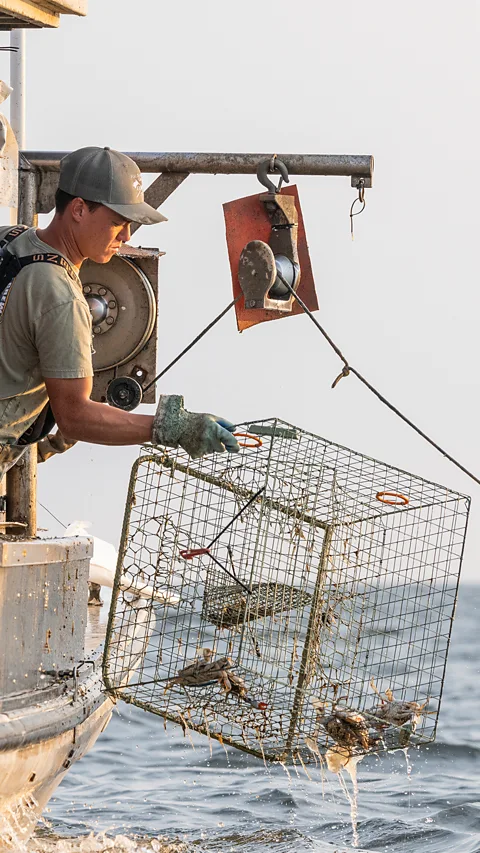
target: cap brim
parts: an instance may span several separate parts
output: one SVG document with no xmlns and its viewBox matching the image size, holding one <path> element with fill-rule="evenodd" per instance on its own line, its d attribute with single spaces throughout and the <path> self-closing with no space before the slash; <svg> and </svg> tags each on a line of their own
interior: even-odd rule
<svg viewBox="0 0 480 853">
<path fill-rule="evenodd" d="M 116 212 L 129 221 L 145 225 L 157 224 L 161 222 L 168 221 L 166 217 L 157 210 L 145 202 L 133 204 L 103 204 L 110 209 Z"/>
</svg>

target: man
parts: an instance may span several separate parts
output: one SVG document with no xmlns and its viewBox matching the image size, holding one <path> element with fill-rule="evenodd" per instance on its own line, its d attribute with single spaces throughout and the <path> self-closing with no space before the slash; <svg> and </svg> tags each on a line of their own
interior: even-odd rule
<svg viewBox="0 0 480 853">
<path fill-rule="evenodd" d="M 90 400 L 93 373 L 91 318 L 78 275 L 83 260 L 89 258 L 98 263 L 106 263 L 130 237 L 130 223 L 153 224 L 166 220 L 164 216 L 144 202 L 140 170 L 129 157 L 112 149 L 89 147 L 71 153 L 62 160 L 54 219 L 45 229 L 27 229 L 2 249 L 20 260 L 11 261 L 19 267 L 27 256 L 54 256 L 55 263 L 37 261 L 23 266 L 0 296 L 0 478 L 18 459 L 29 444 L 48 442 L 53 452 L 62 450 L 77 440 L 106 445 L 133 445 L 147 442 L 183 448 L 194 457 L 213 452 L 238 451 L 238 445 L 232 434 L 235 425 L 211 415 L 189 413 L 183 407 L 183 398 L 176 395 L 161 396 L 155 416 L 133 414 Z M 0 246 L 12 229 L 3 227 L 0 231 Z M 46 438 L 55 421 L 61 434 Z"/>
</svg>

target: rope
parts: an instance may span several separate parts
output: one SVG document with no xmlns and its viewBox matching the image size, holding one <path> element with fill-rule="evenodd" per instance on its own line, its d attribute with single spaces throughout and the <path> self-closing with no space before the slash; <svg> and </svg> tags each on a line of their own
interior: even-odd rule
<svg viewBox="0 0 480 853">
<path fill-rule="evenodd" d="M 346 377 L 353 373 L 376 397 L 419 435 L 472 480 L 480 486 L 480 479 L 470 471 L 431 438 L 386 398 L 355 368 L 350 364 L 340 349 L 313 315 L 306 305 L 277 269 L 277 276 L 290 292 L 305 313 L 314 324 L 343 363 L 344 367 L 332 384 L 332 390 L 336 387 L 342 378 Z M 198 342 L 219 322 L 238 301 L 242 294 L 240 294 L 187 345 L 148 385 L 142 390 L 146 391 L 151 387 L 161 378 Z M 38 501 L 39 505 L 57 521 L 61 526 L 66 527 L 48 508 Z M 228 574 L 228 570 L 224 566 L 219 564 Z"/>
<path fill-rule="evenodd" d="M 277 269 L 277 276 L 287 288 L 301 307 L 323 336 L 344 364 L 342 371 L 336 378 L 332 385 L 334 389 L 342 378 L 352 373 L 385 405 L 407 424 L 425 440 L 451 462 L 476 483 L 480 485 L 480 479 L 465 467 L 425 433 L 412 421 L 387 399 L 355 368 L 350 364 L 340 349 L 330 337 L 326 331 L 319 323 L 303 301 L 294 290 Z"/>
<path fill-rule="evenodd" d="M 218 323 L 238 301 L 242 294 L 239 294 L 224 310 L 209 324 L 204 329 L 161 371 L 143 390 L 143 394 L 151 387 L 191 349 L 196 343 L 202 339 L 205 334 Z M 53 518 L 62 526 L 65 528 L 68 527 L 60 521 L 45 505 L 38 501 L 39 505 Z"/>
<path fill-rule="evenodd" d="M 197 335 L 181 352 L 143 389 L 143 394 L 151 388 L 161 378 L 165 375 L 168 370 L 172 367 L 198 342 L 199 342 L 208 331 L 213 328 L 238 301 L 242 294 L 239 294 L 220 314 Z"/>
<path fill-rule="evenodd" d="M 37 500 L 38 504 L 55 520 L 65 529 L 66 529 L 67 525 L 63 524 L 63 523 L 58 517 L 54 515 L 54 513 L 49 510 L 41 501 Z"/>
<path fill-rule="evenodd" d="M 472 480 L 480 486 L 480 479 L 470 471 L 431 438 L 386 398 L 355 368 L 350 364 L 339 348 L 313 315 L 306 305 L 277 269 L 277 276 L 286 287 L 338 356 L 345 365 L 330 387 L 335 388 L 343 377 L 347 377 L 352 373 L 385 405 L 419 435 Z M 240 293 L 211 323 L 207 325 L 175 359 L 171 362 L 145 387 L 144 392 L 150 388 L 194 346 L 236 304 L 242 295 Z M 360 189 L 358 201 L 363 205 L 359 213 L 363 211 L 365 202 Z"/>
</svg>

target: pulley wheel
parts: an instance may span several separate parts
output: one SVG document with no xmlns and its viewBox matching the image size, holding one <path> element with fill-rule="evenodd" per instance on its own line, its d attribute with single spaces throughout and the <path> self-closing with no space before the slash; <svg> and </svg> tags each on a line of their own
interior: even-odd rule
<svg viewBox="0 0 480 853">
<path fill-rule="evenodd" d="M 142 389 L 138 382 L 132 377 L 126 376 L 114 378 L 107 387 L 107 402 L 113 406 L 128 411 L 132 411 L 138 406 L 142 399 L 143 393 Z"/>
<path fill-rule="evenodd" d="M 293 289 L 298 273 L 298 266 L 291 261 L 287 256 L 280 254 L 275 254 L 275 263 L 277 271 L 277 276 L 272 287 L 268 293 L 268 298 L 288 301 L 291 297 L 291 293 L 278 276 L 278 272 Z"/>
<path fill-rule="evenodd" d="M 117 367 L 133 359 L 149 340 L 155 327 L 156 315 L 156 305 L 155 294 L 147 277 L 132 261 L 116 254 L 107 264 L 102 265 L 89 260 L 85 261 L 80 272 L 84 295 L 88 303 L 92 315 L 93 345 L 95 352 L 93 356 L 93 368 L 96 373 Z"/>
</svg>

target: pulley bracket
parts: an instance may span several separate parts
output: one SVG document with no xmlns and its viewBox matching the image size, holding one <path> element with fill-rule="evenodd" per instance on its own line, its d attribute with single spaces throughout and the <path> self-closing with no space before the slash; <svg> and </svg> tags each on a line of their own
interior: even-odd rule
<svg viewBox="0 0 480 853">
<path fill-rule="evenodd" d="M 279 192 L 270 192 L 259 196 L 271 223 L 271 230 L 268 244 L 259 240 L 250 241 L 243 250 L 240 257 L 238 274 L 240 285 L 244 295 L 246 308 L 292 312 L 294 297 L 278 276 L 278 272 L 296 292 L 300 281 L 300 268 L 297 245 L 298 235 L 298 214 L 293 196 L 280 194 Z"/>
</svg>

